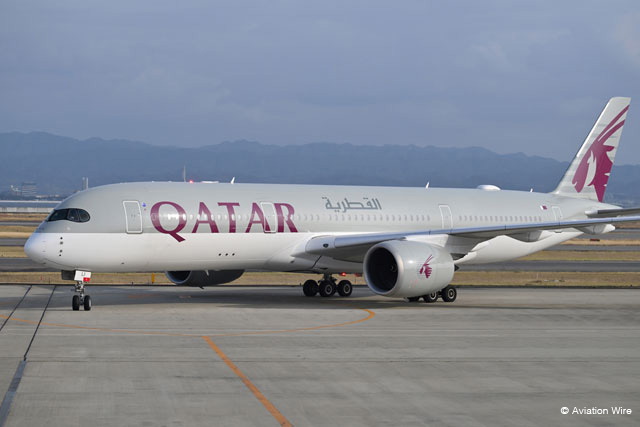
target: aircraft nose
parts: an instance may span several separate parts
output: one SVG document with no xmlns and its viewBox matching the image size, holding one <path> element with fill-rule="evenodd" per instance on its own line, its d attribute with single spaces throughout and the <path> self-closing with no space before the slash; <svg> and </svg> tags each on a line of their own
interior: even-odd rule
<svg viewBox="0 0 640 427">
<path fill-rule="evenodd" d="M 30 259 L 38 263 L 44 263 L 44 259 L 46 254 L 46 245 L 45 236 L 41 233 L 33 233 L 26 242 L 24 247 L 24 251 Z"/>
</svg>

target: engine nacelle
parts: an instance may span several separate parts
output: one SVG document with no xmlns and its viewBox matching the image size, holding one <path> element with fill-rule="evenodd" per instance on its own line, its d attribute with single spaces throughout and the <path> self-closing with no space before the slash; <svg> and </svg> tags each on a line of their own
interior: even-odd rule
<svg viewBox="0 0 640 427">
<path fill-rule="evenodd" d="M 415 297 L 425 295 L 440 290 L 451 282 L 454 272 L 454 264 L 450 253 L 440 247 L 420 242 L 394 240 L 380 243 L 372 247 L 367 253 L 364 260 L 364 275 L 369 288 L 376 294 L 388 297 Z"/>
<path fill-rule="evenodd" d="M 230 282 L 239 278 L 244 272 L 244 270 L 210 270 L 208 271 L 170 271 L 164 272 L 167 278 L 176 285 L 200 287 L 213 286 Z"/>
</svg>

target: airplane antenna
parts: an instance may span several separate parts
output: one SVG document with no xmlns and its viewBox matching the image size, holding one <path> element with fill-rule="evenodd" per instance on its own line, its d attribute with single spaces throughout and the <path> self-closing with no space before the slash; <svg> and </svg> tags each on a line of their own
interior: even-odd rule
<svg viewBox="0 0 640 427">
<path fill-rule="evenodd" d="M 235 176 L 231 179 L 230 183 L 233 184 L 235 183 Z"/>
<path fill-rule="evenodd" d="M 533 188 L 532 189 L 531 187 L 530 192 L 533 192 Z"/>
<path fill-rule="evenodd" d="M 425 185 L 425 189 L 428 189 L 430 184 L 430 182 L 427 182 L 426 187 Z"/>
<path fill-rule="evenodd" d="M 182 178 L 183 176 L 183 182 L 186 182 L 186 165 L 183 165 Z"/>
</svg>

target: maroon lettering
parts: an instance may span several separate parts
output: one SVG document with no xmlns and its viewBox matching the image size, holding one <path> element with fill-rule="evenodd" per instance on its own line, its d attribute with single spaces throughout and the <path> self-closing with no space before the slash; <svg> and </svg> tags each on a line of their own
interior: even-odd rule
<svg viewBox="0 0 640 427">
<path fill-rule="evenodd" d="M 176 203 L 167 201 L 162 201 L 154 204 L 151 210 L 151 219 L 153 225 L 158 232 L 170 235 L 179 242 L 186 240 L 178 234 L 181 231 L 185 228 L 187 222 L 186 217 L 186 212 L 181 206 Z M 159 210 L 162 205 L 168 205 L 173 207 L 178 212 L 178 224 L 174 230 L 168 230 L 163 227 L 160 220 Z"/>
<path fill-rule="evenodd" d="M 192 233 L 196 233 L 198 228 L 200 224 L 204 223 L 209 225 L 211 233 L 218 233 L 219 230 L 215 221 L 210 211 L 204 202 L 200 202 L 199 209 L 198 217 L 194 227 Z"/>
<path fill-rule="evenodd" d="M 285 222 L 291 232 L 298 232 L 297 228 L 293 222 L 292 217 L 295 212 L 293 206 L 287 203 L 274 203 L 275 208 L 278 221 L 278 227 L 277 232 L 284 232 L 284 227 Z M 286 217 L 283 213 L 283 208 L 286 208 L 287 212 Z"/>
<path fill-rule="evenodd" d="M 229 233 L 235 233 L 236 231 L 235 207 L 235 206 L 239 206 L 239 203 L 233 202 L 221 202 L 217 204 L 220 206 L 226 206 L 228 214 L 229 220 Z"/>
<path fill-rule="evenodd" d="M 249 233 L 253 224 L 259 224 L 263 226 L 263 231 L 270 232 L 270 228 L 268 223 L 265 218 L 262 210 L 257 203 L 252 203 L 252 210 L 249 223 L 245 233 Z"/>
</svg>

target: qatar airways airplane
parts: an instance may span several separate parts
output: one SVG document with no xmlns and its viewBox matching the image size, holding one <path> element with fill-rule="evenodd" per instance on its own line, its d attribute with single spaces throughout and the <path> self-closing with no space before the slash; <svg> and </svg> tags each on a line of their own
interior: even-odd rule
<svg viewBox="0 0 640 427">
<path fill-rule="evenodd" d="M 92 272 L 146 272 L 165 271 L 168 278 L 177 285 L 206 287 L 234 281 L 247 269 L 322 274 L 321 281 L 307 280 L 302 287 L 306 296 L 350 295 L 353 287 L 346 279 L 339 282 L 332 276 L 341 273 L 363 273 L 370 290 L 378 295 L 433 302 L 440 298 L 447 303 L 456 300 L 457 290 L 450 285 L 455 271 L 465 265 L 506 261 L 546 249 L 584 233 L 601 234 L 615 230 L 614 223 L 640 220 L 640 208 L 625 209 L 602 202 L 631 99 L 618 97 L 610 99 L 556 189 L 550 193 L 509 191 L 487 184 L 474 189 L 346 186 L 147 182 L 106 185 L 79 192 L 62 201 L 27 241 L 24 251 L 36 262 L 61 270 L 63 279 L 75 280 L 77 292 L 72 301 L 73 310 L 91 310 L 91 298 L 83 292 Z"/>
</svg>

